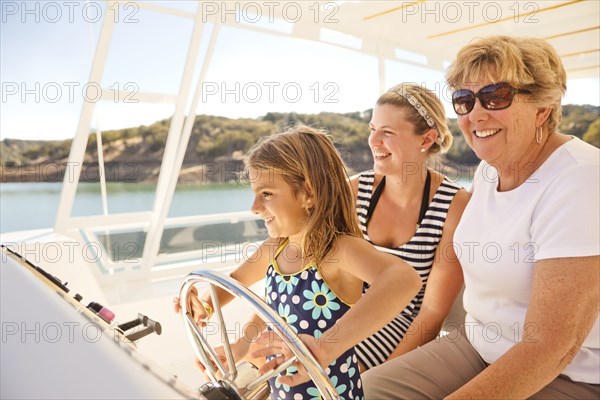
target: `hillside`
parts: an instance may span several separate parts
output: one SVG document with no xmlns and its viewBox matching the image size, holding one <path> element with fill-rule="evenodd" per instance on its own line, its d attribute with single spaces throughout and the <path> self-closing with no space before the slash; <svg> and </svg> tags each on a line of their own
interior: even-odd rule
<svg viewBox="0 0 600 400">
<path fill-rule="evenodd" d="M 262 136 L 271 134 L 291 125 L 301 123 L 327 130 L 338 147 L 352 172 L 367 169 L 372 165 L 371 156 L 367 141 L 369 133 L 368 124 L 372 110 L 367 111 L 341 114 L 331 113 L 307 114 L 285 113 L 269 113 L 258 119 L 233 119 L 215 116 L 199 115 L 195 120 L 179 181 L 187 183 L 228 181 L 235 179 L 242 166 L 241 161 L 245 152 Z M 102 138 L 107 181 L 140 182 L 152 182 L 157 180 L 170 122 L 167 118 L 151 125 L 103 132 Z M 28 141 L 12 139 L 5 139 L 0 142 L 0 170 L 1 182 L 50 181 L 62 181 L 71 141 Z M 600 107 L 594 106 L 565 105 L 563 109 L 563 121 L 559 129 L 563 133 L 577 136 L 600 148 Z M 455 119 L 450 119 L 450 127 L 454 137 L 454 143 L 450 151 L 441 161 L 448 167 L 456 168 L 461 166 L 475 164 L 479 161 L 464 140 Z M 98 172 L 96 134 L 91 134 L 88 142 L 82 177 L 83 181 L 98 181 Z"/>
</svg>

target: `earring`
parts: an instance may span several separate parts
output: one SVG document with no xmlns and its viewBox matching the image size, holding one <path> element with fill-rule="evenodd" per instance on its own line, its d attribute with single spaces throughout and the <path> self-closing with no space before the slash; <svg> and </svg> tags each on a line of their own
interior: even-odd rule
<svg viewBox="0 0 600 400">
<path fill-rule="evenodd" d="M 425 148 L 421 148 L 420 151 L 421 152 L 423 153 L 427 150 Z"/>
<path fill-rule="evenodd" d="M 536 143 L 541 144 L 543 137 L 543 129 L 541 125 L 538 127 L 536 127 Z"/>
</svg>

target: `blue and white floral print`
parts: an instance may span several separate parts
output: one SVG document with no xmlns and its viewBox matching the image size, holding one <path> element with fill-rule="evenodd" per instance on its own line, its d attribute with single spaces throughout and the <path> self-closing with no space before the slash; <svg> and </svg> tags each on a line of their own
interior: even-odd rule
<svg viewBox="0 0 600 400">
<path fill-rule="evenodd" d="M 331 376 L 330 378 L 331 382 L 335 388 L 337 393 L 339 394 L 341 398 L 348 398 L 343 396 L 344 394 L 347 390 L 347 385 L 345 384 L 338 384 L 338 377 L 336 376 Z M 319 391 L 316 387 L 310 387 L 312 388 L 308 388 L 308 393 L 311 397 L 309 398 L 312 400 L 321 400 L 322 398 Z"/>
<path fill-rule="evenodd" d="M 266 296 L 267 302 L 292 328 L 298 334 L 308 334 L 318 339 L 340 318 L 349 310 L 350 306 L 337 297 L 327 284 L 320 274 L 318 268 L 314 263 L 309 265 L 301 271 L 295 274 L 282 275 L 278 270 L 276 262 L 272 261 L 267 271 L 266 280 Z M 342 399 L 357 400 L 364 399 L 355 350 L 351 348 L 325 369 L 331 382 Z M 269 381 L 272 389 L 271 399 L 299 400 L 322 399 L 321 395 L 313 383 L 309 382 L 293 387 L 281 384 L 274 377 Z M 288 375 L 297 373 L 296 367 L 290 367 L 280 375 Z M 286 244 L 284 243 L 277 252 L 275 258 Z"/>
<path fill-rule="evenodd" d="M 272 285 L 273 276 L 267 276 L 265 282 L 265 300 L 267 304 L 270 304 L 271 303 L 271 299 L 269 295 L 269 289 Z"/>
<path fill-rule="evenodd" d="M 329 288 L 325 282 L 323 281 L 321 285 L 316 281 L 311 282 L 311 290 L 303 290 L 303 297 L 308 300 L 303 305 L 303 309 L 308 311 L 312 309 L 312 319 L 318 320 L 322 314 L 325 319 L 332 319 L 332 311 L 340 310 L 340 304 L 334 301 L 337 297 Z"/>
<path fill-rule="evenodd" d="M 297 329 L 294 325 L 294 324 L 298 319 L 299 318 L 295 315 L 290 313 L 290 306 L 288 305 L 279 304 L 278 310 L 277 310 L 279 315 L 283 318 L 288 325 L 293 329 L 295 333 L 298 333 Z"/>
<path fill-rule="evenodd" d="M 291 294 L 293 290 L 295 285 L 297 284 L 299 280 L 296 276 L 290 275 L 275 275 L 275 281 L 279 284 L 277 289 L 279 293 L 284 293 L 284 291 L 287 291 L 287 294 Z"/>
</svg>

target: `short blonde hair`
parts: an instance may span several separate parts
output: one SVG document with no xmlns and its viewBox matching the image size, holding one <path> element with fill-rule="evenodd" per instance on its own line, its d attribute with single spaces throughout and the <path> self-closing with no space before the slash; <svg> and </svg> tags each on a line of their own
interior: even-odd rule
<svg viewBox="0 0 600 400">
<path fill-rule="evenodd" d="M 315 204 L 308 212 L 305 238 L 303 245 L 305 257 L 312 257 L 318 262 L 333 249 L 336 238 L 340 235 L 362 236 L 356 216 L 354 197 L 343 160 L 330 139 L 324 132 L 305 126 L 295 126 L 283 132 L 264 137 L 250 149 L 245 159 L 245 166 L 259 171 L 269 171 L 280 174 L 296 195 L 304 191 L 309 192 L 314 196 Z"/>
<path fill-rule="evenodd" d="M 551 112 L 546 122 L 549 133 L 553 133 L 562 120 L 562 111 L 561 100 L 566 90 L 566 73 L 561 60 L 553 47 L 545 40 L 534 38 L 502 36 L 491 36 L 477 39 L 460 49 L 456 59 L 447 71 L 447 81 L 452 88 L 456 89 L 474 79 L 485 78 L 499 82 L 507 82 L 518 88 L 530 90 L 534 99 L 542 107 L 551 107 Z"/>
<path fill-rule="evenodd" d="M 403 83 L 395 86 L 379 97 L 376 104 L 381 106 L 387 104 L 393 105 L 404 110 L 406 119 L 415 127 L 415 134 L 421 135 L 433 128 L 438 134 L 438 138 L 434 144 L 429 148 L 428 155 L 433 155 L 438 153 L 443 154 L 450 148 L 453 140 L 452 134 L 448 127 L 444 108 L 441 102 L 434 92 L 428 89 L 415 84 Z M 426 119 L 409 100 L 406 96 L 412 96 L 426 111 L 433 121 L 433 127 L 429 125 Z"/>
</svg>

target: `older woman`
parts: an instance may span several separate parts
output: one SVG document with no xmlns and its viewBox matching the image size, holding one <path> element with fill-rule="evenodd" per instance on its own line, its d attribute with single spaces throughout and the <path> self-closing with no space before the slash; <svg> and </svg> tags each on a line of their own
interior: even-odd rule
<svg viewBox="0 0 600 400">
<path fill-rule="evenodd" d="M 356 346 L 357 354 L 362 370 L 371 368 L 428 342 L 436 337 L 463 283 L 462 272 L 452 246 L 453 234 L 468 200 L 468 194 L 458 185 L 429 167 L 430 161 L 451 147 L 452 135 L 447 125 L 443 104 L 432 91 L 414 84 L 399 84 L 384 93 L 376 103 L 370 123 L 369 145 L 373 154 L 374 168 L 358 175 L 351 180 L 357 199 L 357 210 L 360 226 L 364 237 L 382 251 L 396 255 L 412 266 L 421 276 L 424 287 L 404 310 L 399 310 L 397 317 L 385 327 Z"/>
<path fill-rule="evenodd" d="M 464 138 L 482 161 L 474 177 L 472 195 L 454 235 L 455 248 L 462 264 L 465 280 L 464 304 L 467 314 L 463 333 L 435 341 L 367 372 L 363 378 L 366 398 L 487 398 L 577 398 L 600 398 L 600 334 L 598 317 L 600 305 L 599 231 L 600 177 L 600 151 L 582 141 L 556 132 L 561 116 L 561 100 L 566 88 L 566 74 L 559 57 L 551 46 L 543 40 L 496 36 L 475 41 L 461 49 L 448 74 L 448 80 L 454 91 L 452 100 Z"/>
</svg>

